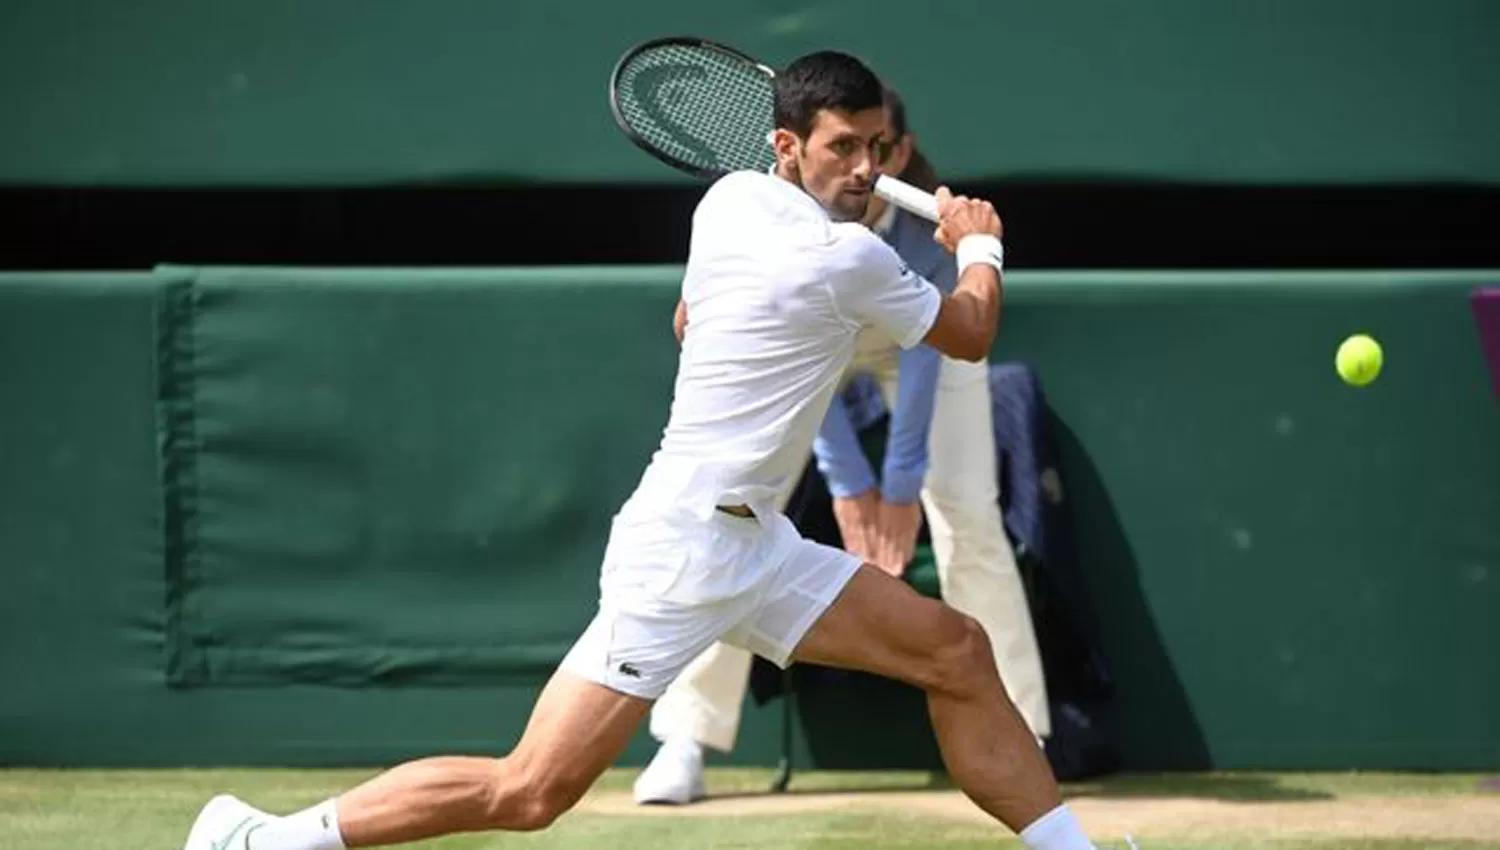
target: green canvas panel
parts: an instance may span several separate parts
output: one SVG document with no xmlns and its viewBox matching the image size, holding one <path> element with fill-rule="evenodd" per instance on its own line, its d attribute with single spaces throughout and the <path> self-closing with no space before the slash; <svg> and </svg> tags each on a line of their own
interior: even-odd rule
<svg viewBox="0 0 1500 850">
<path fill-rule="evenodd" d="M 178 296 L 179 384 L 190 412 L 183 443 L 195 447 L 175 488 L 183 505 L 183 549 L 171 680 L 179 685 L 317 683 L 331 684 L 476 683 L 540 679 L 556 665 L 593 613 L 604 534 L 614 511 L 633 486 L 661 430 L 677 347 L 669 329 L 673 302 L 659 271 L 335 272 L 218 269 L 201 271 Z"/>
<path fill-rule="evenodd" d="M 519 732 L 541 678 L 589 617 L 608 517 L 638 476 L 664 421 L 676 353 L 667 321 L 680 268 L 450 270 L 164 269 L 154 276 L 0 275 L 0 463 L 1 660 L 10 684 L 0 697 L 0 761 L 11 764 L 372 764 L 437 751 L 503 751 Z M 1465 297 L 1500 271 L 1379 273 L 1011 273 L 997 358 L 1032 363 L 1060 419 L 1063 474 L 1089 590 L 1120 685 L 1112 716 L 1130 768 L 1486 769 L 1500 756 L 1492 648 L 1500 637 L 1500 418 Z M 875 699 L 880 689 L 807 694 L 797 744 L 801 765 L 871 764 L 870 734 L 901 737 L 889 758 L 919 762 L 931 754 L 919 704 L 890 687 L 895 715 L 849 721 L 848 699 Z M 1363 390 L 1340 384 L 1331 363 L 1338 341 L 1363 330 L 1386 345 L 1386 373 Z M 752 707 L 735 763 L 773 763 L 779 743 L 778 706 Z M 840 739 L 819 719 L 847 720 Z M 650 751 L 638 737 L 627 764 Z"/>
<path fill-rule="evenodd" d="M 265 0 L 251 4 L 12 0 L 0 12 L 0 111 L 9 118 L 0 140 L 0 184 L 91 186 L 358 186 L 471 180 L 603 184 L 685 180 L 635 148 L 613 126 L 606 100 L 606 81 L 616 60 L 635 42 L 685 33 L 725 41 L 777 66 L 814 49 L 853 51 L 904 92 L 922 143 L 948 178 L 1106 179 L 1281 184 L 1500 182 L 1500 54 L 1493 46 L 1500 8 L 1484 0 L 1260 0 L 1088 0 L 953 2 L 929 10 L 893 1 L 752 4 L 690 2 L 546 4 L 381 0 Z"/>
</svg>

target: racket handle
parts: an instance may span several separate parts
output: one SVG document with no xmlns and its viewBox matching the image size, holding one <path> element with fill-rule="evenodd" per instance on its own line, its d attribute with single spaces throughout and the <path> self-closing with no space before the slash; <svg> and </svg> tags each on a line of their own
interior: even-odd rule
<svg viewBox="0 0 1500 850">
<path fill-rule="evenodd" d="M 933 223 L 937 223 L 939 219 L 936 199 L 934 195 L 887 175 L 881 174 L 874 185 L 874 192 L 889 202 L 898 206 Z"/>
</svg>

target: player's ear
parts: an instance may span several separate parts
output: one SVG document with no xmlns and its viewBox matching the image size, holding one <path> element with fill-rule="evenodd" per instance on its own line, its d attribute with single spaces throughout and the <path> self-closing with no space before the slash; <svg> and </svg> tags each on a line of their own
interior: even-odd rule
<svg viewBox="0 0 1500 850">
<path fill-rule="evenodd" d="M 788 160 L 795 160 L 799 145 L 799 139 L 795 133 L 788 129 L 778 128 L 773 131 L 771 138 L 771 143 L 779 164 Z"/>
</svg>

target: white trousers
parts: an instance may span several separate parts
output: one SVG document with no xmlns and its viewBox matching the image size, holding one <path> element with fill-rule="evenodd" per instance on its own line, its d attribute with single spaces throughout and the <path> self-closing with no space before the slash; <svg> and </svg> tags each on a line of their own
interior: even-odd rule
<svg viewBox="0 0 1500 850">
<path fill-rule="evenodd" d="M 1011 699 L 1036 737 L 1047 738 L 1051 732 L 1042 664 L 1021 577 L 1004 527 L 998 501 L 997 464 L 994 446 L 988 365 L 943 358 L 930 433 L 929 467 L 921 497 L 931 537 L 943 601 L 982 624 L 991 642 L 997 667 Z M 727 753 L 735 746 L 753 655 L 723 642 L 714 644 L 689 664 L 653 707 L 649 730 L 657 740 L 689 736 L 703 745 Z M 887 342 L 863 339 L 849 371 L 873 373 L 889 408 L 897 399 L 898 351 Z M 791 494 L 782 494 L 782 508 Z"/>
</svg>

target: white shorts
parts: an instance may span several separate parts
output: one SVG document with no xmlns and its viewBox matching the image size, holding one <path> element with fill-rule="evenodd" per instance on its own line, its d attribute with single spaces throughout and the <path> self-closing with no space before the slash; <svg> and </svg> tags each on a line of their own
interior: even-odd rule
<svg viewBox="0 0 1500 850">
<path fill-rule="evenodd" d="M 776 513 L 760 518 L 742 518 L 715 510 L 709 520 L 672 519 L 624 511 L 614 519 L 601 571 L 599 612 L 562 662 L 563 668 L 585 679 L 645 699 L 657 699 L 689 663 L 718 640 L 737 646 L 785 668 L 804 635 L 831 605 L 860 566 L 860 560 L 846 552 L 806 540 L 783 514 Z"/>
</svg>

